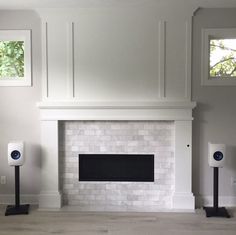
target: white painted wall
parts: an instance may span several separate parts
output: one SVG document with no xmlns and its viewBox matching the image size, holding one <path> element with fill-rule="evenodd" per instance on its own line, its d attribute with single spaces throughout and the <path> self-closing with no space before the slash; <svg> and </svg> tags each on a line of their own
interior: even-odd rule
<svg viewBox="0 0 236 235">
<path fill-rule="evenodd" d="M 7 185 L 0 185 L 0 199 L 9 201 L 9 198 L 3 197 L 3 194 L 14 194 L 14 168 L 7 165 L 7 145 L 10 140 L 21 140 L 25 141 L 25 149 L 26 163 L 21 169 L 21 190 L 22 194 L 38 194 L 39 190 L 40 154 L 40 132 L 39 111 L 35 103 L 40 100 L 41 94 L 41 43 L 40 20 L 37 14 L 32 11 L 4 11 L 0 11 L 0 29 L 32 29 L 32 53 L 33 83 L 33 87 L 0 87 L 0 167 L 0 176 L 7 176 Z"/>
<path fill-rule="evenodd" d="M 207 158 L 208 151 L 207 146 L 208 141 L 219 143 L 224 143 L 228 145 L 227 156 L 228 159 L 226 168 L 220 169 L 220 195 L 224 204 L 236 204 L 236 186 L 231 186 L 231 177 L 236 177 L 236 124 L 235 126 L 236 108 L 235 104 L 236 96 L 236 86 L 225 86 L 219 87 L 215 86 L 200 86 L 201 76 L 201 28 L 236 28 L 236 8 L 232 8 L 230 9 L 201 9 L 197 11 L 193 21 L 193 58 L 192 99 L 197 102 L 197 107 L 194 111 L 193 115 L 195 119 L 193 123 L 193 191 L 198 196 L 203 196 L 205 198 L 212 195 L 212 184 L 213 176 L 212 169 L 208 167 Z"/>
<path fill-rule="evenodd" d="M 0 87 L 0 175 L 7 175 L 8 182 L 6 186 L 0 185 L 0 194 L 10 194 L 14 193 L 13 178 L 13 169 L 7 166 L 7 143 L 13 139 L 23 139 L 26 143 L 26 152 L 27 162 L 22 168 L 22 190 L 24 194 L 38 194 L 39 190 L 40 158 L 39 111 L 35 103 L 41 100 L 41 78 L 44 84 L 43 100 L 76 100 L 80 102 L 105 101 L 111 102 L 120 101 L 155 101 L 172 99 L 177 100 L 191 100 L 190 80 L 191 76 L 189 43 L 191 16 L 194 8 L 198 5 L 193 1 L 188 1 L 185 5 L 172 2 L 171 5 L 162 0 L 159 6 L 153 0 L 151 5 L 141 3 L 138 7 L 134 4 L 124 7 L 111 7 L 79 9 L 36 9 L 44 21 L 42 26 L 44 57 L 48 53 L 44 60 L 43 68 L 41 77 L 40 20 L 36 13 L 29 11 L 0 11 L 0 29 L 33 28 L 33 87 L 10 88 Z M 234 121 L 236 113 L 234 102 L 235 98 L 235 87 L 200 87 L 200 28 L 204 26 L 209 27 L 235 27 L 235 9 L 221 10 L 207 10 L 199 10 L 194 18 L 193 71 L 192 100 L 197 101 L 198 105 L 194 113 L 193 160 L 193 169 L 194 175 L 193 190 L 196 195 L 211 196 L 211 187 L 212 177 L 211 170 L 207 165 L 207 141 L 227 143 L 230 147 L 229 162 L 228 166 L 221 171 L 221 195 L 235 197 L 236 189 L 230 185 L 231 176 L 236 176 L 236 164 L 235 157 L 236 149 Z M 214 1 L 209 1 L 208 6 L 214 6 Z M 45 39 L 48 39 L 47 44 L 48 51 L 46 51 Z M 48 74 L 48 88 L 45 83 Z M 46 31 L 45 22 L 47 22 L 47 38 Z M 199 1 L 203 7 L 203 1 Z"/>
</svg>

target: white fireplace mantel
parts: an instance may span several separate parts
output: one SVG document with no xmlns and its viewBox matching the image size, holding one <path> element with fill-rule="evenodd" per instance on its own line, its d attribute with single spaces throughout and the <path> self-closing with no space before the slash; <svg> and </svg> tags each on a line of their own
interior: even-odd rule
<svg viewBox="0 0 236 235">
<path fill-rule="evenodd" d="M 54 102 L 46 101 L 36 104 L 40 110 L 41 124 L 42 165 L 41 174 L 41 189 L 39 199 L 39 208 L 61 208 L 62 202 L 59 184 L 59 164 L 58 123 L 62 120 L 111 120 L 109 121 L 121 120 L 174 121 L 175 125 L 175 145 L 174 149 L 175 153 L 175 188 L 172 197 L 172 211 L 181 210 L 193 211 L 195 207 L 195 201 L 192 192 L 192 109 L 196 106 L 196 102 L 184 101 L 165 101 L 149 103 L 92 103 L 62 102 Z"/>
<path fill-rule="evenodd" d="M 170 101 L 148 102 L 127 102 L 111 103 L 105 102 L 95 103 L 67 102 L 65 101 L 61 102 L 49 101 L 39 103 L 36 105 L 40 108 L 41 120 L 192 120 L 192 109 L 196 106 L 196 102 L 184 101 Z"/>
</svg>

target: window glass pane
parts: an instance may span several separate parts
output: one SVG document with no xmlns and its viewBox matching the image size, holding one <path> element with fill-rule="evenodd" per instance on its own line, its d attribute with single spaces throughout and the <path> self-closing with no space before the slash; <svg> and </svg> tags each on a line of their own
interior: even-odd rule
<svg viewBox="0 0 236 235">
<path fill-rule="evenodd" d="M 24 77 L 24 41 L 0 41 L 0 79 L 9 78 L 19 78 L 19 79 Z"/>
<path fill-rule="evenodd" d="M 210 42 L 210 77 L 219 77 L 227 79 L 228 78 L 236 77 L 236 39 L 211 39 Z"/>
</svg>

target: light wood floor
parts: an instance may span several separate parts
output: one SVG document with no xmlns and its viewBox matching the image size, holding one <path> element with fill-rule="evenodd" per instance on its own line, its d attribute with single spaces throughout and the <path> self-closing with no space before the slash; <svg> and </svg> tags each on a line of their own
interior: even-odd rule
<svg viewBox="0 0 236 235">
<path fill-rule="evenodd" d="M 53 212 L 38 211 L 37 208 L 31 208 L 30 215 L 10 216 L 4 217 L 5 206 L 0 206 L 0 235 L 9 235 L 13 234 L 18 235 L 43 235 L 47 234 L 90 235 L 144 235 L 209 235 L 236 235 L 236 210 L 230 210 L 230 214 L 235 216 L 229 219 L 223 218 L 206 218 L 204 212 L 201 210 L 197 210 L 196 213 L 117 213 L 105 213 L 79 212 L 62 210 Z"/>
</svg>

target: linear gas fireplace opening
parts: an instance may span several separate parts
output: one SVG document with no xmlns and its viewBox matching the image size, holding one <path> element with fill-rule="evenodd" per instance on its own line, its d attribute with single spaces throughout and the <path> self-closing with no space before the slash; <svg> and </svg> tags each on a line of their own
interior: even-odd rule
<svg viewBox="0 0 236 235">
<path fill-rule="evenodd" d="M 79 181 L 117 181 L 140 182 L 154 182 L 154 154 L 79 154 Z"/>
</svg>

